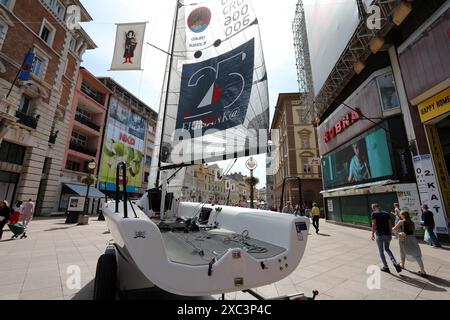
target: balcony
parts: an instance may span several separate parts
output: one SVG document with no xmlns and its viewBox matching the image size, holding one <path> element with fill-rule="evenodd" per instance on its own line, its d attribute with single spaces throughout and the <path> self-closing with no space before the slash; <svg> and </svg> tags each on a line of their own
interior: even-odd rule
<svg viewBox="0 0 450 320">
<path fill-rule="evenodd" d="M 90 150 L 83 146 L 73 143 L 71 143 L 70 146 L 70 150 L 72 150 L 83 154 L 88 155 L 92 157 L 96 157 L 97 155 L 97 151 L 94 151 Z"/>
<path fill-rule="evenodd" d="M 100 132 L 100 126 L 99 126 L 87 119 L 78 115 L 76 115 L 75 118 L 76 121 L 98 132 Z"/>
<path fill-rule="evenodd" d="M 31 116 L 28 115 L 20 111 L 16 111 L 16 116 L 18 119 L 18 123 L 26 126 L 33 129 L 36 129 L 37 127 L 40 116 L 35 117 Z"/>
<path fill-rule="evenodd" d="M 88 96 L 97 102 L 101 105 L 104 105 L 105 103 L 105 95 L 91 88 L 87 85 L 84 83 L 82 83 L 81 87 L 81 91 Z"/>
</svg>

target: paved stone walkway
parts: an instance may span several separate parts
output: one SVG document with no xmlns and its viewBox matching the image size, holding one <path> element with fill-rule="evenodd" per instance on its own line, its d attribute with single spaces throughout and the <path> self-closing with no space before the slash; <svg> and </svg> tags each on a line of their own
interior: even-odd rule
<svg viewBox="0 0 450 320">
<path fill-rule="evenodd" d="M 395 274 L 382 274 L 381 289 L 372 291 L 367 288 L 367 266 L 380 264 L 376 244 L 370 240 L 370 232 L 326 223 L 322 222 L 321 235 L 310 235 L 306 254 L 299 267 L 290 277 L 276 284 L 260 288 L 256 291 L 269 298 L 280 295 L 304 292 L 309 296 L 314 289 L 320 290 L 319 300 L 333 299 L 384 299 L 388 300 L 399 299 L 427 299 L 450 300 L 450 248 L 436 249 L 422 245 L 426 269 L 430 275 L 430 279 L 426 280 L 417 276 L 418 267 L 416 263 L 407 263 L 407 268 L 413 272 L 405 271 L 400 275 Z M 49 300 L 83 300 L 92 298 L 93 282 L 97 261 L 111 237 L 104 222 L 99 222 L 91 218 L 89 226 L 77 226 L 65 225 L 62 219 L 41 219 L 33 221 L 29 228 L 29 239 L 10 241 L 11 233 L 6 231 L 0 245 L 0 300 L 34 299 Z M 69 278 L 68 267 L 76 265 L 81 269 L 82 290 L 71 290 L 66 286 Z M 135 298 L 140 299 L 183 299 L 169 294 L 154 292 Z M 227 299 L 252 299 L 247 293 L 227 294 Z M 398 244 L 394 241 L 392 247 L 398 257 Z M 203 297 L 209 299 L 219 297 Z"/>
</svg>

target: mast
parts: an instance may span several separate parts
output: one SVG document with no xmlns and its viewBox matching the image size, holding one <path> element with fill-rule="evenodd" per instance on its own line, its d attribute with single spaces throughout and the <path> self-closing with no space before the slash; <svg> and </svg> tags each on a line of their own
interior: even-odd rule
<svg viewBox="0 0 450 320">
<path fill-rule="evenodd" d="M 163 145 L 165 134 L 165 124 L 167 113 L 169 94 L 170 85 L 171 79 L 171 75 L 173 63 L 173 56 L 175 44 L 177 27 L 178 18 L 180 5 L 179 0 L 176 0 L 176 5 L 175 14 L 172 32 L 172 36 L 169 61 L 168 77 L 167 82 L 165 102 L 162 127 L 161 136 L 160 147 L 158 161 L 158 168 L 156 181 L 155 188 L 159 188 L 160 184 L 160 173 L 162 165 L 162 159 Z"/>
</svg>

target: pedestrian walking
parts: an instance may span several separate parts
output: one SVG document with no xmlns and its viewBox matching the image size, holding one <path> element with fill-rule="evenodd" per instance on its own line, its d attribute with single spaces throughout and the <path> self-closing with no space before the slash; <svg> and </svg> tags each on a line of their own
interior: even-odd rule
<svg viewBox="0 0 450 320">
<path fill-rule="evenodd" d="M 307 205 L 305 211 L 305 216 L 309 218 L 311 218 L 311 210 Z"/>
<path fill-rule="evenodd" d="M 401 216 L 401 214 L 402 211 L 399 204 L 398 203 L 394 203 L 394 210 L 393 214 L 395 215 L 395 222 L 394 222 L 396 226 L 402 219 Z"/>
<path fill-rule="evenodd" d="M 392 240 L 392 235 L 393 223 L 388 212 L 382 211 L 379 204 L 372 204 L 372 241 L 376 240 L 379 251 L 380 257 L 382 261 L 383 265 L 382 271 L 390 274 L 390 270 L 388 266 L 384 252 L 388 254 L 395 268 L 398 273 L 402 272 L 402 268 L 397 262 L 390 248 L 390 244 Z"/>
<path fill-rule="evenodd" d="M 21 215 L 23 211 L 23 205 L 22 207 L 23 202 L 22 201 L 18 201 L 12 208 L 12 213 L 9 222 L 9 224 L 13 225 L 18 223 L 20 220 Z"/>
<path fill-rule="evenodd" d="M 313 225 L 316 230 L 316 234 L 319 234 L 320 222 L 320 216 L 321 212 L 316 203 L 315 204 L 314 202 L 313 207 L 311 212 L 313 221 Z"/>
<path fill-rule="evenodd" d="M 302 211 L 300 205 L 296 205 L 294 213 L 295 216 L 302 216 Z"/>
<path fill-rule="evenodd" d="M 395 211 L 391 212 L 392 217 L 391 218 L 393 221 L 394 226 L 395 226 L 402 220 L 400 215 L 401 213 L 400 205 L 398 203 L 394 203 L 394 210 Z M 398 238 L 398 231 L 393 231 L 393 236 L 397 238 Z"/>
<path fill-rule="evenodd" d="M 283 208 L 282 213 L 289 214 L 294 214 L 295 212 L 294 208 L 293 207 L 291 202 L 289 201 L 287 201 L 286 206 Z"/>
<path fill-rule="evenodd" d="M 419 245 L 417 240 L 415 236 L 415 231 L 416 227 L 410 216 L 409 212 L 405 211 L 401 211 L 400 216 L 401 219 L 396 225 L 393 229 L 393 231 L 398 231 L 399 239 L 399 244 L 401 257 L 401 261 L 400 266 L 405 270 L 405 264 L 406 260 L 411 261 L 416 261 L 420 267 L 419 276 L 426 278 L 428 277 L 426 273 L 422 257 L 422 253 Z"/>
<path fill-rule="evenodd" d="M 35 205 L 31 198 L 29 201 L 24 204 L 23 205 L 23 211 L 21 219 L 22 220 L 22 224 L 24 228 L 24 232 L 21 237 L 21 239 L 27 238 L 27 228 L 29 224 L 33 218 L 34 215 Z"/>
<path fill-rule="evenodd" d="M 425 238 L 429 238 L 428 244 L 435 247 L 440 248 L 442 247 L 435 233 L 434 232 L 435 225 L 434 216 L 433 212 L 430 211 L 428 205 L 423 205 L 422 208 L 422 222 L 423 220 L 422 226 L 426 227 L 425 228 L 425 232 L 429 235 Z"/>
<path fill-rule="evenodd" d="M 3 234 L 3 230 L 4 226 L 8 223 L 9 220 L 11 215 L 11 211 L 9 207 L 9 205 L 7 201 L 0 201 L 0 241 L 1 239 Z"/>
</svg>

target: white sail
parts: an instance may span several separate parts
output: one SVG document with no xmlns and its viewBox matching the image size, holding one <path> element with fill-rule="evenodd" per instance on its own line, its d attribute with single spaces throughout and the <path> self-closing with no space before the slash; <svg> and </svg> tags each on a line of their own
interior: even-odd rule
<svg viewBox="0 0 450 320">
<path fill-rule="evenodd" d="M 161 102 L 160 123 L 164 122 L 164 130 L 162 167 L 196 163 L 220 161 L 267 152 L 269 123 L 269 104 L 266 71 L 260 37 L 258 21 L 249 0 L 229 1 L 210 0 L 199 3 L 192 1 L 179 2 L 178 14 L 171 67 L 165 81 L 169 81 L 167 102 L 164 94 Z"/>
</svg>

